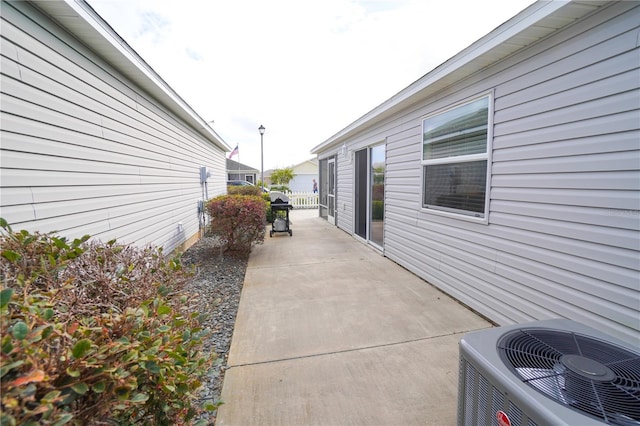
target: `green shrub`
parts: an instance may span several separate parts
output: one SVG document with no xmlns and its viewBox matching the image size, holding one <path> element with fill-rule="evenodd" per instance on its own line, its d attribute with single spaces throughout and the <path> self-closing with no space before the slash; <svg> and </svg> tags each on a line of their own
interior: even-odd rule
<svg viewBox="0 0 640 426">
<path fill-rule="evenodd" d="M 235 195 L 221 195 L 207 202 L 207 210 L 211 219 L 211 231 L 219 237 L 227 250 L 237 252 L 241 254 L 249 254 L 253 245 L 264 243 L 265 231 L 266 205 L 261 196 Z"/>
<path fill-rule="evenodd" d="M 291 191 L 287 185 L 277 185 L 271 187 L 271 191 L 277 191 L 286 193 Z"/>
<path fill-rule="evenodd" d="M 372 186 L 372 199 L 375 200 L 383 200 L 384 198 L 384 183 L 374 183 Z"/>
<path fill-rule="evenodd" d="M 382 220 L 383 220 L 384 216 L 384 201 L 383 201 L 376 200 L 372 201 L 372 219 L 377 221 Z"/>
<path fill-rule="evenodd" d="M 216 356 L 203 354 L 203 332 L 200 326 L 202 317 L 188 305 L 193 296 L 186 297 L 181 291 L 189 276 L 177 259 L 167 259 L 159 249 L 146 248 L 142 249 L 119 245 L 115 241 L 87 243 L 88 236 L 70 241 L 52 234 L 13 232 L 4 220 L 0 219 L 3 230 L 1 237 L 0 273 L 3 285 L 0 295 L 0 355 L 1 359 L 0 378 L 2 425 L 71 424 L 152 424 L 165 425 L 186 423 L 198 413 L 193 399 Z"/>
<path fill-rule="evenodd" d="M 255 186 L 251 186 L 245 185 L 247 186 L 228 186 L 227 191 L 228 195 L 238 195 L 257 196 L 261 196 L 262 192 L 261 187 Z"/>
<path fill-rule="evenodd" d="M 266 215 L 266 219 L 267 223 L 273 223 L 273 222 L 275 218 L 272 210 L 271 209 L 271 203 L 270 194 L 268 193 L 264 193 L 263 192 L 262 197 L 265 203 Z"/>
</svg>

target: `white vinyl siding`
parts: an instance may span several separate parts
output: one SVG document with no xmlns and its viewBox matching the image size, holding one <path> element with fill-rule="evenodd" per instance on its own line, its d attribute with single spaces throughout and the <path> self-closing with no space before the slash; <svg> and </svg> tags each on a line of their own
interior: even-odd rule
<svg viewBox="0 0 640 426">
<path fill-rule="evenodd" d="M 346 231 L 350 232 L 354 225 L 354 206 L 353 202 L 354 174 L 353 170 L 355 149 L 349 150 L 343 154 L 341 151 L 336 154 L 336 172 L 337 176 L 336 193 L 336 225 Z"/>
<path fill-rule="evenodd" d="M 1 215 L 16 229 L 52 231 L 71 237 L 89 234 L 103 240 L 115 238 L 126 243 L 161 245 L 169 251 L 198 233 L 197 201 L 203 197 L 198 173 L 201 165 L 208 167 L 212 173 L 208 188 L 208 197 L 226 192 L 225 159 L 223 151 L 204 139 L 182 120 L 26 2 L 2 3 L 2 114 Z M 183 232 L 178 231 L 178 222 L 182 222 Z"/>
<path fill-rule="evenodd" d="M 368 124 L 345 142 L 349 150 L 386 138 L 387 156 L 385 195 L 385 255 L 500 325 L 563 317 L 582 322 L 628 341 L 637 342 L 640 337 L 640 119 L 640 48 L 640 4 L 633 2 L 611 2 L 592 14 L 494 64 L 486 64 L 464 80 L 452 80 L 450 85 L 418 103 L 413 102 Z M 493 91 L 493 130 L 487 225 L 429 213 L 421 209 L 422 119 L 480 93 Z M 349 199 L 340 177 L 350 173 L 346 167 L 340 169 L 338 186 L 339 200 Z"/>
</svg>

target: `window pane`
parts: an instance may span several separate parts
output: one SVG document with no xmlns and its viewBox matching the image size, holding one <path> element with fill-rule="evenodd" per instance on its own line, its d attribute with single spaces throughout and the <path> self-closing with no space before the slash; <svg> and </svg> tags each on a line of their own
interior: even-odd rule
<svg viewBox="0 0 640 426">
<path fill-rule="evenodd" d="M 489 98 L 485 97 L 440 114 L 428 118 L 423 121 L 423 159 L 426 160 L 456 156 L 482 153 L 486 152 L 488 113 L 488 106 Z"/>
<path fill-rule="evenodd" d="M 424 207 L 458 212 L 480 217 L 484 216 L 485 204 L 487 160 L 480 161 L 430 165 L 424 166 Z"/>
</svg>

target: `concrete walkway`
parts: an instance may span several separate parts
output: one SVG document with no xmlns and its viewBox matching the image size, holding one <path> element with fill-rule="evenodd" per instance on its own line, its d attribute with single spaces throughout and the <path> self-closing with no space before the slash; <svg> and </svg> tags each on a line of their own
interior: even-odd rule
<svg viewBox="0 0 640 426">
<path fill-rule="evenodd" d="M 221 399 L 226 403 L 218 411 L 216 425 L 455 425 L 457 408 L 458 340 L 468 331 L 491 327 L 489 323 L 428 284 L 344 232 L 317 217 L 317 211 L 294 210 L 291 214 L 293 236 L 277 233 L 252 251 L 247 270 L 232 341 Z"/>
</svg>

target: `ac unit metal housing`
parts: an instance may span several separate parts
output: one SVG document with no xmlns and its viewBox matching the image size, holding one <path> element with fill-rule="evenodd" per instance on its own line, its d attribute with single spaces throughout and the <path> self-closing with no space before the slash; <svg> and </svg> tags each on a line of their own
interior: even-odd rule
<svg viewBox="0 0 640 426">
<path fill-rule="evenodd" d="M 459 426 L 472 426 L 489 425 L 496 426 L 591 425 L 613 424 L 620 425 L 640 425 L 640 355 L 638 346 L 620 340 L 585 325 L 567 319 L 556 319 L 487 329 L 468 333 L 461 340 L 459 346 L 460 359 L 457 420 Z M 571 394 L 558 402 L 532 384 L 543 375 L 540 371 L 552 371 L 531 368 L 525 369 L 535 378 L 530 381 L 523 379 L 504 356 L 504 351 L 497 346 L 512 336 L 522 333 L 527 336 L 532 333 L 552 334 L 556 332 L 563 335 L 605 343 L 607 349 L 624 354 L 631 371 L 624 380 L 622 389 L 626 405 L 631 405 L 626 415 L 605 416 L 604 420 L 578 409 Z M 586 377 L 593 370 L 599 373 L 599 369 L 609 369 L 578 355 L 570 355 L 565 358 L 567 363 L 585 363 Z M 571 380 L 561 377 L 561 388 L 557 392 L 566 395 L 572 385 Z M 529 348 L 525 346 L 521 352 L 528 356 Z M 587 401 L 596 406 L 600 401 Z M 533 357 L 544 356 L 533 352 Z M 606 355 L 607 350 L 597 349 Z M 582 388 L 578 388 L 578 393 L 584 393 Z M 611 375 L 610 370 L 602 375 Z M 543 379 L 548 382 L 553 379 Z"/>
</svg>

